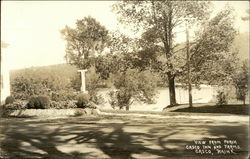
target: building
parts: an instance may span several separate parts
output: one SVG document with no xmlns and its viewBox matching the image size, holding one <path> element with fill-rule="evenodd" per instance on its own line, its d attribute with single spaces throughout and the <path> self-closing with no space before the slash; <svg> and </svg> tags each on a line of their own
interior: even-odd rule
<svg viewBox="0 0 250 159">
<path fill-rule="evenodd" d="M 1 60 L 0 58 L 1 62 L 1 103 L 2 105 L 5 101 L 6 97 L 10 95 L 10 86 L 9 69 L 7 63 L 6 65 L 7 59 L 7 57 L 5 49 L 8 47 L 8 44 L 3 42 L 1 42 Z"/>
</svg>

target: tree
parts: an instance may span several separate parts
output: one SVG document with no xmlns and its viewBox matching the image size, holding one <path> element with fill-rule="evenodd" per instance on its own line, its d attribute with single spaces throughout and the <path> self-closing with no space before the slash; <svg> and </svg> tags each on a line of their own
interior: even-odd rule
<svg viewBox="0 0 250 159">
<path fill-rule="evenodd" d="M 244 105 L 245 105 L 246 96 L 248 91 L 248 81 L 249 73 L 249 69 L 247 61 L 244 61 L 241 66 L 237 69 L 237 71 L 233 77 L 234 84 L 236 89 L 236 93 L 237 99 L 242 100 Z"/>
<path fill-rule="evenodd" d="M 128 69 L 124 72 L 121 72 L 116 75 L 117 79 L 116 77 L 114 84 L 116 89 L 117 90 L 109 92 L 109 95 L 111 100 L 109 101 L 111 105 L 113 108 L 117 106 L 121 109 L 125 107 L 127 111 L 128 110 L 129 110 L 131 104 L 135 101 L 139 101 L 147 103 L 153 103 L 154 99 L 153 98 L 156 92 L 156 86 L 157 80 L 154 74 L 148 70 L 146 71 L 140 71 L 136 69 Z"/>
<path fill-rule="evenodd" d="M 63 37 L 67 42 L 66 52 L 66 56 L 65 57 L 68 63 L 75 65 L 79 68 L 86 69 L 84 68 L 89 68 L 93 63 L 92 58 L 101 53 L 104 49 L 106 45 L 109 38 L 108 37 L 108 30 L 92 17 L 86 17 L 81 20 L 77 20 L 76 24 L 76 28 L 71 28 L 67 26 L 62 30 L 61 29 L 61 33 Z"/>
<path fill-rule="evenodd" d="M 199 84 L 202 81 L 206 81 L 211 84 L 217 84 L 222 83 L 229 79 L 234 72 L 234 67 L 238 61 L 236 55 L 237 51 L 231 50 L 232 44 L 234 39 L 236 35 L 236 31 L 233 26 L 233 22 L 234 18 L 233 17 L 231 8 L 227 7 L 206 23 L 204 25 L 197 33 L 194 43 L 191 47 L 190 51 L 191 55 L 190 59 L 191 61 L 191 66 L 192 80 L 195 84 Z"/>
<path fill-rule="evenodd" d="M 176 69 L 174 60 L 175 54 L 174 49 L 177 45 L 175 44 L 176 32 L 178 28 L 183 22 L 183 18 L 192 18 L 196 21 L 200 21 L 206 18 L 208 14 L 209 10 L 209 2 L 187 1 L 156 1 L 152 0 L 150 1 L 125 1 L 116 3 L 113 7 L 114 11 L 120 15 L 120 21 L 125 24 L 133 24 L 138 31 L 143 31 L 144 35 L 148 35 L 146 40 L 150 42 L 154 47 L 158 45 L 159 50 L 158 50 L 161 55 L 162 63 L 164 67 L 161 67 L 162 71 L 168 80 L 170 100 L 170 105 L 176 105 L 175 88 L 175 78 L 178 72 L 178 69 Z"/>
</svg>

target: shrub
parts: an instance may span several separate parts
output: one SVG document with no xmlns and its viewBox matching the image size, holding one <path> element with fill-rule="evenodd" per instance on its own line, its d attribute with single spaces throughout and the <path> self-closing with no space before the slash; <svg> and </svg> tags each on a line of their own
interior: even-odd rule
<svg viewBox="0 0 250 159">
<path fill-rule="evenodd" d="M 6 104 L 5 107 L 9 109 L 14 110 L 26 109 L 27 107 L 27 101 L 19 100 L 18 100 L 14 101 L 14 102 L 10 104 Z"/>
<path fill-rule="evenodd" d="M 13 98 L 15 97 L 9 96 L 5 99 L 5 104 L 10 104 L 14 103 L 15 99 Z"/>
<path fill-rule="evenodd" d="M 77 94 L 71 89 L 67 90 L 61 90 L 54 92 L 51 93 L 51 100 L 54 101 L 63 101 L 74 100 L 76 98 Z"/>
<path fill-rule="evenodd" d="M 237 68 L 237 70 L 236 74 L 234 74 L 233 78 L 233 82 L 236 89 L 236 97 L 238 100 L 242 100 L 244 105 L 245 105 L 245 102 L 249 88 L 248 81 L 249 83 L 248 79 L 249 75 L 249 66 L 248 61 L 243 61 L 242 65 L 241 66 Z"/>
<path fill-rule="evenodd" d="M 220 106 L 225 105 L 226 105 L 228 100 L 226 94 L 225 95 L 224 91 L 218 91 L 217 96 L 216 95 L 217 100 L 216 105 Z"/>
<path fill-rule="evenodd" d="M 12 103 L 6 104 L 3 106 L 7 109 L 14 110 L 26 109 L 27 107 L 27 101 L 19 100 L 17 100 Z"/>
<path fill-rule="evenodd" d="M 55 109 L 62 109 L 64 105 L 64 103 L 57 101 L 52 101 L 51 100 L 50 105 L 49 107 Z"/>
<path fill-rule="evenodd" d="M 115 108 L 118 104 L 117 98 L 117 94 L 116 91 L 113 90 L 108 93 L 108 94 L 110 98 L 109 101 L 109 103 L 114 110 Z"/>
<path fill-rule="evenodd" d="M 248 89 L 245 88 L 241 89 L 243 88 L 238 88 L 236 91 L 236 97 L 238 100 L 242 100 L 244 105 L 245 105 L 246 101 L 245 103 L 246 100 L 246 96 L 247 96 Z"/>
<path fill-rule="evenodd" d="M 81 93 L 83 94 L 79 94 L 77 97 L 77 103 L 76 104 L 78 108 L 84 108 L 88 106 L 90 99 L 90 95 L 85 93 Z"/>
<path fill-rule="evenodd" d="M 31 97 L 28 103 L 28 109 L 45 109 L 49 107 L 50 102 L 49 97 L 45 96 L 34 96 L 32 97 Z"/>
<path fill-rule="evenodd" d="M 67 108 L 77 108 L 76 101 L 70 100 L 72 101 L 67 101 L 65 102 L 65 106 L 68 106 L 65 108 L 69 109 Z"/>
<path fill-rule="evenodd" d="M 154 102 L 154 97 L 156 93 L 157 83 L 158 80 L 159 82 L 158 76 L 154 73 L 151 72 L 147 70 L 148 71 L 143 71 L 139 73 L 137 80 L 138 80 L 138 88 L 140 91 L 139 95 L 140 101 L 142 101 L 149 104 L 153 104 Z"/>
<path fill-rule="evenodd" d="M 121 110 L 124 106 L 128 111 L 131 104 L 132 104 L 134 100 L 139 101 L 141 101 L 147 103 L 153 103 L 153 98 L 156 93 L 157 81 L 154 77 L 155 77 L 153 73 L 149 71 L 141 71 L 141 72 L 135 69 L 129 69 L 125 72 L 118 74 L 116 79 L 114 83 L 115 88 L 116 87 L 117 91 L 113 91 L 109 92 L 110 100 L 109 102 L 113 108 L 117 105 Z"/>
<path fill-rule="evenodd" d="M 102 95 L 94 95 L 91 99 L 92 102 L 98 105 L 100 104 L 104 104 L 105 102 L 105 101 Z"/>
<path fill-rule="evenodd" d="M 44 95 L 46 94 L 47 96 L 49 93 L 49 91 L 47 87 L 45 86 L 46 80 L 42 79 L 38 77 L 31 77 L 19 76 L 21 77 L 17 77 L 12 81 L 11 86 L 12 91 L 15 98 L 16 99 L 20 99 L 24 100 L 29 99 L 30 96 L 41 95 L 41 94 Z"/>
<path fill-rule="evenodd" d="M 38 104 L 39 106 L 39 103 L 36 96 L 32 96 L 29 100 L 28 105 L 28 109 L 35 109 Z"/>
<path fill-rule="evenodd" d="M 27 101 L 17 100 L 16 100 L 12 103 L 6 104 L 2 106 L 1 107 L 0 114 L 1 114 L 0 116 L 7 117 L 15 110 L 19 110 L 26 109 L 27 107 Z"/>
<path fill-rule="evenodd" d="M 126 88 L 122 88 L 118 91 L 117 92 L 117 101 L 120 108 L 121 109 L 124 107 L 126 107 L 126 110 L 129 110 L 129 106 L 134 102 L 132 100 L 133 92 L 127 91 Z"/>
<path fill-rule="evenodd" d="M 69 101 L 51 101 L 50 104 L 50 108 L 59 109 L 64 109 L 77 108 L 76 101 L 72 100 L 67 100 Z"/>
<path fill-rule="evenodd" d="M 95 103 L 98 104 L 98 102 L 101 97 L 99 97 L 97 93 L 98 91 L 99 85 L 101 82 L 100 76 L 97 72 L 96 74 L 95 67 L 94 69 L 93 67 L 89 69 L 86 73 L 86 88 L 90 97 L 90 100 Z"/>
<path fill-rule="evenodd" d="M 7 108 L 6 105 L 4 105 L 0 107 L 0 117 L 7 117 L 14 111 L 12 110 Z"/>
<path fill-rule="evenodd" d="M 65 64 L 67 65 L 63 64 L 62 65 L 58 65 L 42 67 L 36 67 L 24 69 L 13 71 L 10 72 L 10 76 L 11 90 L 12 94 L 15 99 L 20 99 L 27 100 L 32 96 L 45 95 L 50 97 L 51 93 L 51 91 L 53 92 L 57 92 L 61 90 L 69 91 L 68 90 L 71 85 L 70 84 L 70 80 L 73 76 L 75 71 L 76 73 L 78 69 L 71 65 Z"/>
</svg>

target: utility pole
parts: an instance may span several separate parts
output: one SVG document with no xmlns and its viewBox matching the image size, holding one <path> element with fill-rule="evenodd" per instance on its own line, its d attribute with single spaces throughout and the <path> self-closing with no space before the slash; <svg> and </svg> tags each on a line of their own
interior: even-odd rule
<svg viewBox="0 0 250 159">
<path fill-rule="evenodd" d="M 187 70 L 188 86 L 189 102 L 189 107 L 190 107 L 194 106 L 192 104 L 192 88 L 191 84 L 190 71 L 190 57 L 189 42 L 189 29 L 188 22 L 186 19 L 186 45 L 187 51 L 186 49 L 187 53 Z"/>
</svg>

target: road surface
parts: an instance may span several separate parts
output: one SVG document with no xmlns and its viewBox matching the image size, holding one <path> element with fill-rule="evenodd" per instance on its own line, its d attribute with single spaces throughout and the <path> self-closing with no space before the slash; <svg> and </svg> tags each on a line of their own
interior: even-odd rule
<svg viewBox="0 0 250 159">
<path fill-rule="evenodd" d="M 2 118 L 1 121 L 0 145 L 1 149 L 0 154 L 1 158 L 16 158 L 20 159 L 24 158 L 63 159 L 110 159 L 132 159 L 136 158 L 141 159 L 177 159 L 181 158 L 186 159 L 214 158 L 237 159 L 242 159 L 247 158 L 248 125 L 248 121 L 242 120 L 218 120 L 211 118 L 157 118 L 141 116 L 142 117 L 130 116 L 102 116 L 96 117 L 72 117 L 61 119 L 25 118 Z M 203 151 L 193 150 L 194 146 L 202 146 L 194 143 L 198 140 L 206 141 L 210 146 L 214 146 L 212 142 L 216 142 L 233 141 L 228 144 L 239 145 L 230 152 L 222 148 L 220 152 L 213 149 L 211 153 Z"/>
</svg>

